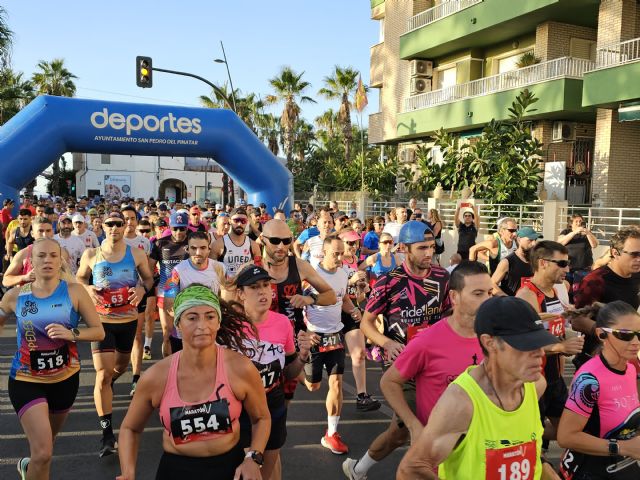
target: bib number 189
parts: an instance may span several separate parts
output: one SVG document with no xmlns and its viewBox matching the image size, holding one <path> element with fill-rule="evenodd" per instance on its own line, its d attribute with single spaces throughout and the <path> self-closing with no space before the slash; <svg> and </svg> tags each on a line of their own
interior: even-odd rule
<svg viewBox="0 0 640 480">
<path fill-rule="evenodd" d="M 531 471 L 531 466 L 529 460 L 525 459 L 519 461 L 514 461 L 507 466 L 507 464 L 501 465 L 498 470 L 500 480 L 529 480 Z"/>
<path fill-rule="evenodd" d="M 488 480 L 534 480 L 537 456 L 535 440 L 504 448 L 486 450 L 486 473 L 485 478 Z"/>
</svg>

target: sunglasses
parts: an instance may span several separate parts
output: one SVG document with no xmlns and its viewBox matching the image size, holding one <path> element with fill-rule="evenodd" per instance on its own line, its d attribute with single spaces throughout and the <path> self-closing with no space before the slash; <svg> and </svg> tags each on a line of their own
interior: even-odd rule
<svg viewBox="0 0 640 480">
<path fill-rule="evenodd" d="M 173 231 L 176 231 L 183 232 L 187 230 L 187 227 L 171 227 L 172 232 Z"/>
<path fill-rule="evenodd" d="M 350 246 L 356 246 L 358 243 L 358 241 L 345 241 L 346 244 Z"/>
<path fill-rule="evenodd" d="M 138 232 L 141 233 L 148 233 L 152 231 L 149 229 L 139 229 Z"/>
<path fill-rule="evenodd" d="M 519 230 L 517 229 L 504 229 L 510 232 L 511 233 L 515 233 Z"/>
<path fill-rule="evenodd" d="M 245 218 L 233 218 L 230 220 L 234 223 L 242 224 L 242 225 L 246 224 L 248 220 Z"/>
<path fill-rule="evenodd" d="M 380 241 L 379 243 L 387 245 L 392 245 L 394 242 L 391 240 L 386 240 L 384 241 Z"/>
<path fill-rule="evenodd" d="M 629 341 L 633 340 L 634 336 L 640 340 L 640 331 L 626 330 L 615 329 L 609 328 L 602 328 L 603 331 L 610 333 L 616 338 L 623 341 Z"/>
<path fill-rule="evenodd" d="M 104 224 L 103 225 L 110 228 L 118 228 L 123 226 L 124 224 L 121 222 L 104 222 Z"/>
<path fill-rule="evenodd" d="M 559 267 L 561 268 L 565 268 L 569 266 L 569 264 L 570 264 L 568 260 L 559 260 L 549 259 L 545 259 L 543 260 L 551 262 L 555 264 Z"/>
<path fill-rule="evenodd" d="M 284 238 L 274 237 L 264 237 L 267 238 L 272 245 L 278 245 L 281 243 L 284 245 L 290 245 L 292 241 L 291 237 Z"/>
<path fill-rule="evenodd" d="M 627 254 L 633 258 L 635 259 L 640 258 L 640 251 L 636 251 L 630 252 L 631 251 L 620 250 L 621 253 L 623 253 Z"/>
</svg>

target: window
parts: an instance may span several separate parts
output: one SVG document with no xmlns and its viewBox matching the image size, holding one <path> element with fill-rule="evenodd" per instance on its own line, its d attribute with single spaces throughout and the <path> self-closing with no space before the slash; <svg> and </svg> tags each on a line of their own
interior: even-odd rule
<svg viewBox="0 0 640 480">
<path fill-rule="evenodd" d="M 110 165 L 111 163 L 111 161 L 110 154 L 101 154 L 101 164 L 104 165 Z"/>
<path fill-rule="evenodd" d="M 457 71 L 456 66 L 452 66 L 454 67 L 445 68 L 441 70 L 439 69 L 437 73 L 437 88 L 441 89 L 456 85 L 456 81 Z"/>
<path fill-rule="evenodd" d="M 384 42 L 385 34 L 385 21 L 384 17 L 379 20 L 379 43 L 380 43 Z"/>
<path fill-rule="evenodd" d="M 570 38 L 570 44 L 569 55 L 572 57 L 590 60 L 595 62 L 596 58 L 596 42 L 592 40 L 589 40 L 577 38 Z"/>
<path fill-rule="evenodd" d="M 498 74 L 507 72 L 517 70 L 518 68 L 517 64 L 520 59 L 522 55 L 530 52 L 519 52 L 517 54 L 502 58 L 498 60 Z"/>
</svg>

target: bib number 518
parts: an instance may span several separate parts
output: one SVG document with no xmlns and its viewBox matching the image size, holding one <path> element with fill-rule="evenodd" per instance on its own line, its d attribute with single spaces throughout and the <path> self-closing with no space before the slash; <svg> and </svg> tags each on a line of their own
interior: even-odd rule
<svg viewBox="0 0 640 480">
<path fill-rule="evenodd" d="M 520 461 L 516 460 L 509 464 L 504 464 L 499 467 L 498 472 L 499 476 L 499 480 L 529 480 L 531 472 L 531 467 L 530 463 L 528 459 L 524 459 Z"/>
</svg>

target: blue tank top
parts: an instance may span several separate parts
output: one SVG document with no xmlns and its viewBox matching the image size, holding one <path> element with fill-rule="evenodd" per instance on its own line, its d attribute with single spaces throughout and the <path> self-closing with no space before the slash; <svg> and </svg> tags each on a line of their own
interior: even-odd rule
<svg viewBox="0 0 640 480">
<path fill-rule="evenodd" d="M 99 246 L 96 250 L 96 259 L 93 271 L 93 284 L 98 290 L 100 300 L 95 307 L 103 323 L 120 323 L 129 322 L 137 319 L 137 308 L 129 304 L 129 288 L 135 287 L 138 282 L 138 274 L 131 248 L 126 245 L 125 256 L 118 262 L 110 262 L 105 259 Z"/>
<path fill-rule="evenodd" d="M 383 274 L 387 273 L 396 268 L 395 256 L 391 254 L 391 264 L 389 267 L 385 267 L 382 263 L 381 259 L 381 255 L 378 253 L 376 257 L 376 262 L 374 266 L 370 267 L 370 271 L 377 277 Z"/>
<path fill-rule="evenodd" d="M 17 344 L 18 349 L 13 359 L 10 372 L 10 377 L 17 380 L 41 383 L 56 383 L 70 377 L 80 369 L 76 344 L 68 341 L 49 338 L 46 332 L 46 326 L 50 324 L 59 324 L 69 329 L 77 327 L 79 319 L 78 312 L 73 308 L 66 281 L 60 281 L 58 286 L 52 294 L 44 299 L 34 296 L 31 290 L 31 283 L 22 286 L 17 299 L 15 312 L 16 316 Z"/>
</svg>

